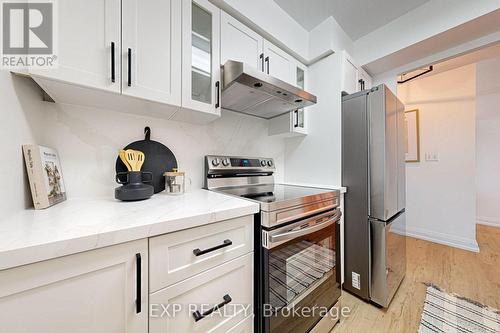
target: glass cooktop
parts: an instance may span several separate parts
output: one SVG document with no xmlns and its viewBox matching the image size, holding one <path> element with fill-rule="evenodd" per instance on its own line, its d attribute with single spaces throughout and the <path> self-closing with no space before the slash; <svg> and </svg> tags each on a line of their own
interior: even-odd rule
<svg viewBox="0 0 500 333">
<path fill-rule="evenodd" d="M 261 204 L 261 210 L 267 211 L 285 208 L 288 206 L 296 206 L 296 205 L 312 203 L 318 201 L 328 200 L 339 195 L 337 190 L 316 188 L 281 184 L 265 184 L 263 185 L 257 185 L 230 187 L 216 190 L 224 193 L 241 197 L 256 201 Z"/>
</svg>

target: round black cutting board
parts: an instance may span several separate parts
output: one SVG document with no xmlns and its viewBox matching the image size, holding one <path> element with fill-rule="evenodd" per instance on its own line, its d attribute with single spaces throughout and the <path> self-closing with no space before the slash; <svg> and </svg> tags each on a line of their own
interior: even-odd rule
<svg viewBox="0 0 500 333">
<path fill-rule="evenodd" d="M 130 149 L 141 151 L 145 154 L 145 159 L 141 171 L 147 172 L 151 172 L 153 176 L 152 184 L 154 188 L 154 193 L 158 193 L 165 190 L 165 179 L 163 175 L 165 171 L 170 171 L 174 168 L 178 167 L 176 158 L 175 157 L 171 150 L 164 145 L 156 141 L 152 141 L 150 138 L 151 134 L 151 129 L 147 126 L 144 131 L 145 135 L 145 139 L 143 140 L 136 141 L 128 145 L 124 148 L 125 150 Z M 125 165 L 118 156 L 116 163 L 116 173 L 128 171 Z"/>
</svg>

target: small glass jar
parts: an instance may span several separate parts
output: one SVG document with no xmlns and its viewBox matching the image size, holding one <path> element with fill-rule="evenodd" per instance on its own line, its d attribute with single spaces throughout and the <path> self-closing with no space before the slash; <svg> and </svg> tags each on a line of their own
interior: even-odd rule
<svg viewBox="0 0 500 333">
<path fill-rule="evenodd" d="M 167 194 L 172 195 L 180 195 L 185 193 L 185 174 L 184 172 L 180 172 L 175 168 L 173 168 L 172 171 L 164 173 L 165 179 L 165 190 Z"/>
</svg>

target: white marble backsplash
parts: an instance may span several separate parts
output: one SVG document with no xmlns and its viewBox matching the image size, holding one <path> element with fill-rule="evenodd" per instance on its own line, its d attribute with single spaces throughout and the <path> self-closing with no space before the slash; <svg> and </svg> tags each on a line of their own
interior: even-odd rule
<svg viewBox="0 0 500 333">
<path fill-rule="evenodd" d="M 178 161 L 179 167 L 191 180 L 191 189 L 202 188 L 204 180 L 204 156 L 208 154 L 217 154 L 272 157 L 276 161 L 278 181 L 283 179 L 284 148 L 283 139 L 267 136 L 268 121 L 223 110 L 222 118 L 207 125 L 199 125 L 165 120 L 106 110 L 50 103 L 43 103 L 44 121 L 47 129 L 38 143 L 56 148 L 60 155 L 64 177 L 69 197 L 94 197 L 113 196 L 113 188 L 118 185 L 114 182 L 114 168 L 118 150 L 131 142 L 144 139 L 144 127 L 149 126 L 152 130 L 151 139 L 162 143 L 172 150 Z"/>
</svg>

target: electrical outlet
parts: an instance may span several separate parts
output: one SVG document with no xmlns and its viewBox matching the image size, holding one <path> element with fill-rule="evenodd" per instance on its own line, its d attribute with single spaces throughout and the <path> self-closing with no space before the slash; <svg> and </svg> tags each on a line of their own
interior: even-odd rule
<svg viewBox="0 0 500 333">
<path fill-rule="evenodd" d="M 431 152 L 429 153 L 425 153 L 425 160 L 428 161 L 439 161 L 439 154 L 435 152 Z"/>
<path fill-rule="evenodd" d="M 360 290 L 360 274 L 356 273 L 357 272 L 352 272 L 352 287 L 357 289 Z"/>
</svg>

